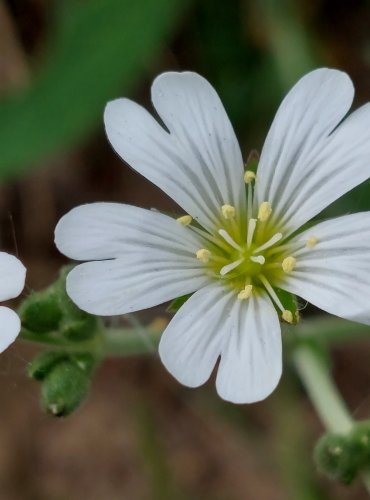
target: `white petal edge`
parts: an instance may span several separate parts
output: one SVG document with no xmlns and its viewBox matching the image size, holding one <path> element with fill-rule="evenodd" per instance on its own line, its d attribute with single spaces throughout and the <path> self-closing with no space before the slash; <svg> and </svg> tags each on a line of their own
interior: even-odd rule
<svg viewBox="0 0 370 500">
<path fill-rule="evenodd" d="M 123 314 L 151 307 L 175 298 L 195 291 L 208 283 L 210 279 L 206 273 L 203 265 L 196 257 L 196 251 L 203 246 L 200 238 L 188 227 L 184 227 L 177 221 L 163 214 L 131 206 L 112 203 L 96 203 L 75 208 L 61 219 L 56 228 L 55 242 L 61 252 L 72 258 L 83 260 L 94 259 L 106 259 L 86 263 L 78 266 L 70 272 L 67 278 L 67 292 L 73 301 L 82 309 L 90 313 L 100 315 L 112 315 Z"/>
<path fill-rule="evenodd" d="M 278 316 L 272 303 L 267 294 L 252 295 L 248 300 L 236 301 L 229 313 L 227 335 L 221 354 L 221 358 L 216 379 L 216 387 L 220 397 L 233 403 L 241 404 L 261 401 L 271 394 L 276 387 L 280 379 L 282 371 L 282 347 L 281 330 Z"/>
<path fill-rule="evenodd" d="M 222 204 L 232 204 L 239 208 L 239 214 L 245 214 L 245 200 L 243 178 L 243 164 L 239 146 L 231 125 L 217 93 L 205 79 L 195 73 L 186 72 L 182 73 L 164 73 L 155 80 L 152 90 L 152 99 L 170 132 L 170 134 L 142 107 L 127 99 L 118 99 L 109 103 L 105 110 L 104 118 L 106 131 L 109 141 L 121 158 L 174 199 L 182 208 L 207 229 L 212 230 L 217 226 Z"/>
<path fill-rule="evenodd" d="M 16 257 L 5 252 L 0 252 L 0 300 L 3 301 L 17 297 L 22 292 L 25 283 L 26 269 L 22 263 Z"/>
<path fill-rule="evenodd" d="M 18 316 L 15 312 L 10 309 L 6 307 L 0 306 L 0 352 L 2 352 L 10 346 L 14 342 L 17 337 L 19 333 L 21 328 L 21 324 L 20 320 Z"/>
<path fill-rule="evenodd" d="M 206 243 L 188 227 L 184 227 L 176 220 L 166 215 L 157 212 L 119 203 L 94 203 L 76 207 L 61 218 L 55 229 L 55 242 L 58 249 L 68 257 L 78 260 L 92 260 L 111 259 L 117 257 L 124 257 L 128 254 L 140 252 L 168 254 L 172 253 L 173 257 L 169 256 L 169 265 L 173 264 L 176 257 L 183 260 L 188 258 L 199 267 L 199 263 L 194 258 L 196 251 Z"/>
<path fill-rule="evenodd" d="M 332 314 L 350 320 L 370 325 L 370 212 L 348 215 L 320 223 L 303 232 L 292 240 L 292 246 L 301 240 L 303 248 L 293 253 L 297 261 L 294 271 L 285 277 L 285 281 L 280 286 L 299 296 L 318 307 Z M 312 236 L 316 237 L 318 242 L 314 248 L 308 248 L 303 244 Z"/>
<path fill-rule="evenodd" d="M 299 80 L 284 99 L 275 117 L 263 147 L 258 168 L 255 199 L 256 207 L 264 201 L 269 201 L 273 208 L 271 223 L 279 221 L 289 234 L 322 210 L 340 196 L 367 178 L 360 167 L 364 167 L 364 155 L 360 161 L 342 163 L 340 156 L 335 154 L 337 146 L 341 146 L 341 151 L 345 150 L 346 156 L 352 151 L 352 159 L 359 156 L 352 144 L 353 135 L 346 124 L 347 120 L 339 128 L 346 128 L 346 133 L 335 133 L 330 135 L 348 111 L 352 103 L 354 91 L 350 78 L 345 73 L 332 69 L 322 68 L 309 73 Z M 346 182 L 342 182 L 344 175 L 338 180 L 341 170 L 345 172 Z M 362 138 L 368 129 L 368 125 L 362 132 Z M 338 165 L 338 158 L 342 166 Z"/>
<path fill-rule="evenodd" d="M 218 283 L 214 283 L 193 294 L 178 311 L 162 335 L 159 346 L 159 355 L 166 369 L 181 383 L 190 387 L 197 387 L 205 383 L 210 376 L 219 356 L 230 327 L 229 319 L 229 311 L 233 306 L 236 297 L 235 292 L 231 292 L 223 287 Z"/>
<path fill-rule="evenodd" d="M 202 269 L 188 269 L 168 268 L 168 262 L 156 260 L 155 254 L 151 260 L 145 260 L 146 256 L 140 255 L 132 255 L 125 258 L 106 261 L 98 261 L 85 263 L 77 266 L 68 274 L 66 284 L 67 293 L 79 308 L 92 314 L 104 316 L 121 315 L 152 307 L 184 295 L 194 292 L 207 284 L 209 280 Z"/>
<path fill-rule="evenodd" d="M 262 400 L 272 392 L 280 379 L 282 368 L 282 352 L 279 320 L 270 299 L 266 295 L 253 296 L 247 301 L 238 300 L 234 290 L 228 290 L 215 283 L 193 294 L 175 316 L 161 338 L 159 352 L 161 359 L 166 368 L 180 383 L 190 387 L 198 387 L 208 380 L 219 357 L 221 355 L 216 382 L 217 391 L 223 399 L 236 403 L 249 403 Z"/>
</svg>

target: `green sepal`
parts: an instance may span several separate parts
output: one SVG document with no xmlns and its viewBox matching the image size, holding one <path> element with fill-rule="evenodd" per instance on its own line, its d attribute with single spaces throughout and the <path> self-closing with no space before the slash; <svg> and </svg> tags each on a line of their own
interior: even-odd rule
<svg viewBox="0 0 370 500">
<path fill-rule="evenodd" d="M 86 315 L 83 319 L 67 322 L 60 327 L 60 332 L 63 337 L 71 341 L 77 342 L 87 340 L 96 334 L 98 330 L 98 319 L 94 316 L 90 315 Z"/>
<path fill-rule="evenodd" d="M 245 166 L 245 170 L 252 171 L 256 173 L 260 157 L 260 156 L 257 150 L 254 149 L 250 151 L 250 152 L 244 166 Z"/>
<path fill-rule="evenodd" d="M 72 360 L 65 360 L 56 365 L 52 371 L 46 376 L 42 384 L 41 395 L 42 406 L 48 412 L 59 417 L 68 415 L 78 408 L 88 393 L 90 386 L 90 370 L 82 369 L 79 364 Z"/>
<path fill-rule="evenodd" d="M 274 288 L 274 290 L 282 304 L 284 308 L 292 313 L 293 317 L 293 324 L 297 324 L 299 320 L 299 314 L 296 296 L 287 291 L 280 288 Z M 281 319 L 281 312 L 279 308 L 274 304 L 275 308 L 278 314 Z"/>
<path fill-rule="evenodd" d="M 58 363 L 66 360 L 69 356 L 67 352 L 61 351 L 47 351 L 42 353 L 37 356 L 28 364 L 27 371 L 28 375 L 32 378 L 36 380 L 42 381 Z"/>
<path fill-rule="evenodd" d="M 321 438 L 316 445 L 314 451 L 314 459 L 319 469 L 328 476 L 345 484 L 349 484 L 353 481 L 357 474 L 358 468 L 357 458 L 353 452 L 351 441 L 347 436 L 339 434 L 328 433 Z"/>
<path fill-rule="evenodd" d="M 25 299 L 21 305 L 18 312 L 22 322 L 22 326 L 33 333 L 42 334 L 57 330 L 61 321 L 63 314 L 60 301 L 57 293 L 51 289 L 47 289 L 41 292 L 34 292 Z"/>
<path fill-rule="evenodd" d="M 358 464 L 359 469 L 366 468 L 370 467 L 370 420 L 354 423 L 354 427 L 349 436 L 353 452 L 357 458 Z"/>
<path fill-rule="evenodd" d="M 167 308 L 167 311 L 171 313 L 176 313 L 186 301 L 190 298 L 192 294 L 188 294 L 183 296 L 182 296 L 175 299 L 171 302 Z"/>
</svg>

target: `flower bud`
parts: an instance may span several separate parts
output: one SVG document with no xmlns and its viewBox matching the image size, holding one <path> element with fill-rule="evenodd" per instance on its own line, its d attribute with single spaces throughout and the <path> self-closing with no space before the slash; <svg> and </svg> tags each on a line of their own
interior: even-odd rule
<svg viewBox="0 0 370 500">
<path fill-rule="evenodd" d="M 42 405 L 46 411 L 56 416 L 66 416 L 73 412 L 82 402 L 85 398 L 88 392 L 90 385 L 90 381 L 89 370 L 83 369 L 78 364 L 71 360 L 65 360 L 56 365 L 45 378 L 42 385 Z"/>
<path fill-rule="evenodd" d="M 23 327 L 35 333 L 47 333 L 58 329 L 62 316 L 62 312 L 59 300 L 58 295 L 48 288 L 46 291 L 32 293 L 29 297 L 26 298 L 19 309 L 19 313 Z"/>
<path fill-rule="evenodd" d="M 62 361 L 68 360 L 68 353 L 60 351 L 47 351 L 40 354 L 34 358 L 32 362 L 30 362 L 27 368 L 28 375 L 32 378 L 36 380 L 43 380 L 56 365 Z"/>
<path fill-rule="evenodd" d="M 339 481 L 345 484 L 350 484 L 356 476 L 358 467 L 357 458 L 353 452 L 350 440 L 344 435 L 334 434 L 328 433 L 321 438 L 316 445 L 314 452 L 314 459 L 319 469 L 330 477 Z"/>
</svg>

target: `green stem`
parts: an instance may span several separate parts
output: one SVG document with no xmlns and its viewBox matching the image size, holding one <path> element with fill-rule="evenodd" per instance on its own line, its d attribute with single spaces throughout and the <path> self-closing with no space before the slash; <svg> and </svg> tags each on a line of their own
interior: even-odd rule
<svg viewBox="0 0 370 500">
<path fill-rule="evenodd" d="M 19 338 L 22 340 L 43 346 L 47 346 L 55 350 L 63 350 L 76 353 L 79 352 L 88 352 L 95 353 L 99 359 L 103 356 L 101 354 L 104 344 L 105 332 L 102 332 L 91 339 L 79 341 L 73 341 L 60 337 L 51 336 L 46 334 L 44 335 L 39 335 L 24 329 L 22 329 Z"/>
<path fill-rule="evenodd" d="M 336 433 L 346 434 L 350 432 L 354 426 L 354 422 L 333 380 L 327 367 L 317 355 L 313 349 L 306 345 L 302 344 L 295 349 L 293 353 L 293 360 L 297 371 L 315 409 L 326 428 L 330 431 Z M 362 471 L 362 478 L 365 487 L 370 496 L 370 470 Z"/>
<path fill-rule="evenodd" d="M 346 434 L 353 428 L 353 422 L 348 410 L 335 385 L 328 369 L 312 348 L 303 345 L 296 348 L 293 354 L 293 359 L 298 373 L 317 412 L 328 431 Z"/>
<path fill-rule="evenodd" d="M 162 330 L 154 330 L 149 328 L 145 329 L 145 335 L 138 335 L 137 330 L 132 328 L 121 328 L 113 329 L 106 329 L 104 336 L 103 353 L 103 357 L 122 357 L 140 355 L 147 355 L 155 353 L 162 333 Z"/>
</svg>

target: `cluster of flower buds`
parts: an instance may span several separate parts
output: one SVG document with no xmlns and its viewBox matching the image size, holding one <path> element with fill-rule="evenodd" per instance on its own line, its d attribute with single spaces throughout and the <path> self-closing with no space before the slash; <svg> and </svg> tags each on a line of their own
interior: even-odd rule
<svg viewBox="0 0 370 500">
<path fill-rule="evenodd" d="M 50 349 L 38 355 L 28 366 L 28 373 L 34 379 L 41 382 L 41 399 L 43 408 L 56 416 L 66 416 L 76 409 L 87 395 L 90 385 L 91 376 L 100 359 L 100 324 L 98 318 L 80 310 L 71 302 L 65 291 L 65 270 L 60 277 L 52 286 L 40 292 L 32 293 L 21 305 L 19 312 L 22 322 L 22 337 L 49 345 Z"/>
</svg>

